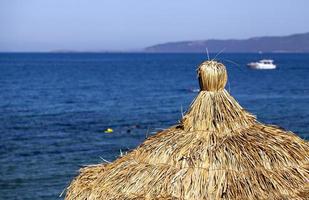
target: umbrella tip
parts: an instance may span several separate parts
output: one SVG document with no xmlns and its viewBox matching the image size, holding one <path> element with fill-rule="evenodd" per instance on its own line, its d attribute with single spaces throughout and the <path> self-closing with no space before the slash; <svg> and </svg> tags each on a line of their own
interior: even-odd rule
<svg viewBox="0 0 309 200">
<path fill-rule="evenodd" d="M 212 60 L 208 60 L 210 61 L 206 61 L 199 65 L 198 70 L 198 74 L 200 89 L 205 91 L 216 91 L 223 90 L 226 84 L 227 80 L 227 73 L 226 68 L 222 63 Z"/>
</svg>

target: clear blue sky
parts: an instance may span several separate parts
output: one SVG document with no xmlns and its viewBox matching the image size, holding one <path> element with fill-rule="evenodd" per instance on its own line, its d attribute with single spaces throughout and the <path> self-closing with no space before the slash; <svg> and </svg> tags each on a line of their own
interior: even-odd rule
<svg viewBox="0 0 309 200">
<path fill-rule="evenodd" d="M 309 0 L 201 0 L 69 0 L 0 0 L 0 51 L 44 51 L 64 49 L 77 50 L 129 50 L 142 48 L 153 44 L 171 41 L 209 39 L 214 38 L 222 39 L 231 38 L 245 38 L 254 36 L 277 35 L 287 35 L 293 33 L 309 32 Z"/>
</svg>

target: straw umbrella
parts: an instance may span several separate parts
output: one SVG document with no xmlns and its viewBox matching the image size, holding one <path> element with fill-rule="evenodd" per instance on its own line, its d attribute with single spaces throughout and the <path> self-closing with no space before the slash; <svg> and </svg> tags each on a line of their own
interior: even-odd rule
<svg viewBox="0 0 309 200">
<path fill-rule="evenodd" d="M 89 166 L 80 170 L 80 174 L 72 182 L 67 190 L 66 200 L 81 199 L 123 199 L 130 200 L 159 199 L 179 199 L 188 200 L 213 199 L 309 199 L 309 147 L 308 143 L 290 132 L 276 126 L 262 124 L 251 114 L 240 106 L 237 102 L 224 88 L 227 81 L 227 73 L 224 65 L 215 61 L 206 61 L 199 66 L 198 74 L 201 91 L 192 103 L 188 111 L 182 119 L 180 123 L 160 132 L 149 138 L 138 147 L 126 155 L 119 158 L 112 163 Z"/>
</svg>

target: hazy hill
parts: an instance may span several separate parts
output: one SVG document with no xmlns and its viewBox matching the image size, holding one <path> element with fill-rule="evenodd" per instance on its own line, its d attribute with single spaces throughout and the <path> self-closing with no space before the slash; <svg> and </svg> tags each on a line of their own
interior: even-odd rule
<svg viewBox="0 0 309 200">
<path fill-rule="evenodd" d="M 147 52 L 205 52 L 207 47 L 209 52 L 219 52 L 224 49 L 224 52 L 260 52 L 258 51 L 267 52 L 309 52 L 309 33 L 305 33 L 301 34 L 295 34 L 287 36 L 275 36 L 259 37 L 255 37 L 247 39 L 232 39 L 222 40 L 216 39 L 193 41 L 171 42 L 167 43 L 159 44 L 145 48 L 146 53 Z"/>
</svg>

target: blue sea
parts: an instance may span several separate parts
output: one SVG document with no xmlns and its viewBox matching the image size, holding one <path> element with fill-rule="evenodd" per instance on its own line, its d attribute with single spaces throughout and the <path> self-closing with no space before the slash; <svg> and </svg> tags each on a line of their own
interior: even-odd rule
<svg viewBox="0 0 309 200">
<path fill-rule="evenodd" d="M 73 177 L 77 175 L 77 170 L 84 165 L 100 163 L 104 160 L 112 161 L 122 152 L 128 151 L 143 142 L 147 136 L 176 123 L 196 95 L 198 84 L 196 72 L 198 64 L 207 59 L 207 54 L 125 54 L 67 53 L 62 54 L 52 53 L 0 53 L 0 199 L 28 200 L 43 199 L 61 199 L 60 194 Z M 290 130 L 305 139 L 309 139 L 309 54 L 220 54 L 216 58 L 227 66 L 229 81 L 226 88 L 245 108 L 256 115 L 260 121 L 277 125 Z M 278 67 L 276 70 L 249 70 L 245 64 L 262 58 L 273 58 Z M 114 133 L 105 133 L 106 128 L 112 128 Z M 211 59 L 216 56 L 211 54 Z"/>
</svg>

